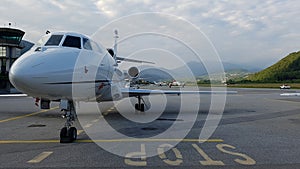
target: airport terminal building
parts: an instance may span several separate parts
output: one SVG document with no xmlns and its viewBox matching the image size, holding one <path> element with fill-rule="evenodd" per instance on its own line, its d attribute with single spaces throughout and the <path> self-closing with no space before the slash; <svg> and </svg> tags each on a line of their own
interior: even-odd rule
<svg viewBox="0 0 300 169">
<path fill-rule="evenodd" d="M 9 28 L 3 27 L 5 28 L 0 28 L 0 67 L 1 65 L 0 74 L 0 92 L 4 93 L 6 92 L 10 92 L 10 88 L 11 86 L 8 77 L 10 68 L 14 61 L 33 46 L 33 43 L 23 40 L 22 39 L 25 33 L 25 32 L 19 29 Z"/>
</svg>

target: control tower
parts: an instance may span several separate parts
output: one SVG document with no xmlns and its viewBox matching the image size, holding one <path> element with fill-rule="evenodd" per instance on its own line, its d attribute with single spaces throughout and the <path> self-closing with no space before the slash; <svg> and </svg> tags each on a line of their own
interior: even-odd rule
<svg viewBox="0 0 300 169">
<path fill-rule="evenodd" d="M 22 39 L 25 33 L 24 31 L 18 29 L 8 28 L 0 28 L 0 79 L 0 92 L 9 92 L 10 90 L 10 83 L 8 78 L 9 70 L 14 61 L 19 57 L 20 57 L 22 48 L 24 48 L 21 44 Z"/>
</svg>

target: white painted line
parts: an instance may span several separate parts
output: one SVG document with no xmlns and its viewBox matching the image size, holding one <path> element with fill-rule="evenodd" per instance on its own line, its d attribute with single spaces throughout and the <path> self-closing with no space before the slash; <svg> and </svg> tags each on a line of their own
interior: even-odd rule
<svg viewBox="0 0 300 169">
<path fill-rule="evenodd" d="M 300 93 L 282 93 L 284 94 L 280 94 L 280 96 L 300 96 Z"/>
<path fill-rule="evenodd" d="M 40 154 L 35 157 L 31 160 L 30 160 L 26 163 L 39 163 L 45 159 L 46 158 L 54 152 L 44 152 Z"/>
<path fill-rule="evenodd" d="M 1 94 L 0 97 L 26 97 L 29 95 L 25 94 Z"/>
</svg>

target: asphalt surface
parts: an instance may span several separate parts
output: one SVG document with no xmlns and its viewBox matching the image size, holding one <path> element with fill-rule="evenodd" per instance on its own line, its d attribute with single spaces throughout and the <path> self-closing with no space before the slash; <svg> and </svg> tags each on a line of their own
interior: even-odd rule
<svg viewBox="0 0 300 169">
<path fill-rule="evenodd" d="M 41 110 L 34 105 L 34 99 L 29 97 L 0 97 L 0 168 L 135 168 L 139 167 L 150 168 L 278 168 L 300 168 L 300 96 L 283 97 L 279 94 L 285 92 L 300 92 L 296 90 L 289 90 L 283 91 L 275 89 L 229 89 L 238 91 L 238 94 L 227 96 L 223 114 L 214 111 L 210 112 L 211 98 L 208 94 L 201 96 L 199 105 L 197 98 L 189 95 L 188 99 L 177 96 L 162 97 L 158 96 L 144 97 L 149 109 L 144 113 L 136 112 L 133 108 L 136 101 L 134 98 L 111 103 L 101 103 L 93 110 L 94 104 L 79 104 L 78 120 L 74 124 L 78 130 L 78 139 L 75 143 L 65 144 L 59 143 L 59 133 L 66 119 L 61 118 L 61 113 L 57 103 L 53 103 L 50 110 Z M 206 141 L 199 139 L 199 135 L 204 135 L 213 130 L 213 134 Z M 200 110 L 194 111 L 195 104 L 200 106 Z M 218 126 L 214 131 L 215 122 Z M 96 109 L 102 112 L 97 114 Z"/>
</svg>

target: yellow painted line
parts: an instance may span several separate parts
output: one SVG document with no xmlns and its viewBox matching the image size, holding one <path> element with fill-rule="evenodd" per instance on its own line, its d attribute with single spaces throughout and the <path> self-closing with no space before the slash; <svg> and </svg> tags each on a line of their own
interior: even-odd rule
<svg viewBox="0 0 300 169">
<path fill-rule="evenodd" d="M 210 139 L 206 140 L 192 139 L 110 139 L 106 140 L 77 140 L 74 142 L 81 143 L 89 143 L 98 142 L 102 143 L 117 142 L 180 142 L 201 142 L 216 143 L 225 142 L 221 139 Z M 61 141 L 57 140 L 0 140 L 0 144 L 22 144 L 39 143 L 58 143 Z"/>
<path fill-rule="evenodd" d="M 77 135 L 79 135 L 85 130 L 77 130 Z"/>
<path fill-rule="evenodd" d="M 35 157 L 31 160 L 27 161 L 27 163 L 38 163 L 45 159 L 46 158 L 54 152 L 44 152 L 40 154 Z"/>
<path fill-rule="evenodd" d="M 61 141 L 59 140 L 0 140 L 0 144 L 23 144 L 38 143 L 58 143 Z"/>
<path fill-rule="evenodd" d="M 202 142 L 200 143 L 205 142 L 225 142 L 221 139 L 210 139 L 206 140 L 196 139 L 110 139 L 106 140 L 77 140 L 76 142 L 108 142 Z"/>
<path fill-rule="evenodd" d="M 93 123 L 94 123 L 98 122 L 100 119 L 96 119 L 94 120 L 90 121 Z"/>
<path fill-rule="evenodd" d="M 2 120 L 0 120 L 0 123 L 11 121 L 16 120 L 23 118 L 24 118 L 36 115 L 42 113 L 57 109 L 58 109 L 58 106 L 50 109 L 45 110 L 41 110 L 41 111 L 28 114 L 20 116 L 18 116 Z"/>
<path fill-rule="evenodd" d="M 182 155 L 178 149 L 169 144 L 164 144 L 160 145 L 157 149 L 157 153 L 158 151 L 159 156 L 166 164 L 174 166 L 178 166 L 183 162 L 183 158 Z M 175 155 L 176 159 L 177 160 L 170 160 L 165 153 L 164 150 L 165 147 L 170 148 L 171 148 L 171 149 Z"/>
<path fill-rule="evenodd" d="M 216 160 L 214 160 L 207 155 L 209 154 L 207 154 L 196 144 L 192 144 L 192 145 L 197 151 L 205 160 L 201 160 L 200 163 L 201 164 L 205 166 L 221 166 L 225 165 L 222 161 Z"/>
<path fill-rule="evenodd" d="M 126 154 L 125 157 L 125 161 L 124 159 L 125 164 L 132 166 L 147 166 L 146 155 L 146 151 L 145 144 L 141 144 L 141 151 L 139 152 L 131 152 Z M 141 159 L 139 160 L 134 160 L 130 159 L 132 158 L 136 157 L 134 158 L 140 157 L 137 159 Z"/>
<path fill-rule="evenodd" d="M 88 128 L 92 126 L 94 124 L 89 124 L 91 123 L 84 125 L 84 128 Z"/>
<path fill-rule="evenodd" d="M 245 165 L 255 165 L 256 163 L 256 161 L 252 158 L 245 154 L 241 153 L 233 152 L 226 149 L 225 148 L 235 149 L 237 148 L 231 145 L 225 144 L 218 144 L 216 145 L 217 149 L 218 149 L 222 152 L 226 154 L 229 154 L 235 156 L 242 157 L 242 159 L 238 158 L 237 157 L 234 161 L 240 164 Z"/>
</svg>

